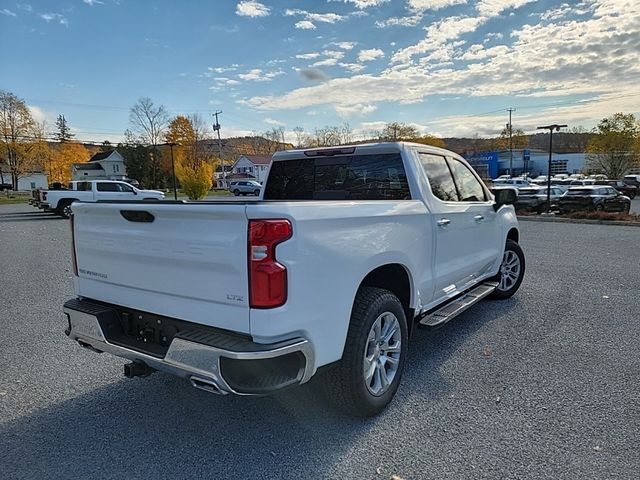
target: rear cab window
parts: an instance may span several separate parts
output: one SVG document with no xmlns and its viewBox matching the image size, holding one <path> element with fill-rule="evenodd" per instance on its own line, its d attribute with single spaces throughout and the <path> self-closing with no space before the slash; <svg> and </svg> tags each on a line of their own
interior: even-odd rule
<svg viewBox="0 0 640 480">
<path fill-rule="evenodd" d="M 406 173 L 400 152 L 394 153 L 354 155 L 345 155 L 273 161 L 265 189 L 264 200 L 400 200 L 411 199 Z"/>
</svg>

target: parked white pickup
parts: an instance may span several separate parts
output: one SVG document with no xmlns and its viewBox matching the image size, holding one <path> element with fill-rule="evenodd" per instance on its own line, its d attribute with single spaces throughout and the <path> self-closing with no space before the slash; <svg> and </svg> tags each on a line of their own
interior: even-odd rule
<svg viewBox="0 0 640 480">
<path fill-rule="evenodd" d="M 120 181 L 100 180 L 94 180 L 90 181 L 74 181 L 68 185 L 72 188 L 65 190 L 39 190 L 40 201 L 35 204 L 40 208 L 48 211 L 52 211 L 61 216 L 68 218 L 72 212 L 72 203 L 77 201 L 88 202 L 95 202 L 105 200 L 122 200 L 126 201 L 153 200 L 160 200 L 164 199 L 164 193 L 156 190 L 141 190 L 125 182 Z"/>
<path fill-rule="evenodd" d="M 72 222 L 75 297 L 63 307 L 69 322 L 67 334 L 86 348 L 131 359 L 125 367 L 126 376 L 144 376 L 158 369 L 188 378 L 194 387 L 216 393 L 263 394 L 308 381 L 321 367 L 328 366 L 324 379 L 329 398 L 356 415 L 375 415 L 391 401 L 398 387 L 407 355 L 408 336 L 416 325 L 438 327 L 484 297 L 507 298 L 515 293 L 523 278 L 525 265 L 513 203 L 516 199 L 515 189 L 499 189 L 494 195 L 462 157 L 446 150 L 418 144 L 388 143 L 276 153 L 260 198 L 242 202 L 74 203 Z"/>
</svg>

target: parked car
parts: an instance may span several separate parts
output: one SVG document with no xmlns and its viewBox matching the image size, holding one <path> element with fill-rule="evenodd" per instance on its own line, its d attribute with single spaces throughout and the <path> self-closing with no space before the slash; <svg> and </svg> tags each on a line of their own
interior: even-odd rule
<svg viewBox="0 0 640 480">
<path fill-rule="evenodd" d="M 629 212 L 631 203 L 629 197 L 623 195 L 610 186 L 583 186 L 579 187 L 571 187 L 563 196 L 558 199 L 558 207 L 561 213 L 566 213 L 574 211 L 600 211 Z"/>
<path fill-rule="evenodd" d="M 520 235 L 514 210 L 515 188 L 503 188 L 493 195 L 470 165 L 457 154 L 431 146 L 403 142 L 276 152 L 261 199 L 239 203 L 215 201 L 195 203 L 75 203 L 72 225 L 74 287 L 77 298 L 64 303 L 68 322 L 67 335 L 83 347 L 130 359 L 124 370 L 127 376 L 144 376 L 158 369 L 186 378 L 194 387 L 217 394 L 262 395 L 309 381 L 323 366 L 331 366 L 322 377 L 329 398 L 352 414 L 367 416 L 380 412 L 394 397 L 407 359 L 408 336 L 416 326 L 437 327 L 484 298 L 506 299 L 518 290 L 525 271 L 525 257 L 518 243 Z"/>
<path fill-rule="evenodd" d="M 516 209 L 530 209 L 540 213 L 546 211 L 547 201 L 547 187 L 530 186 L 532 187 L 522 188 L 518 190 L 518 198 L 516 204 Z M 565 192 L 559 187 L 552 186 L 550 190 L 551 209 L 557 209 L 557 200 Z"/>
<path fill-rule="evenodd" d="M 613 187 L 619 192 L 627 196 L 631 199 L 633 199 L 637 196 L 638 187 L 632 184 L 628 184 L 621 180 L 597 180 L 595 184 L 598 185 L 608 185 Z"/>
<path fill-rule="evenodd" d="M 232 181 L 229 185 L 229 189 L 235 196 L 252 194 L 253 195 L 259 196 L 263 185 L 256 181 L 246 180 L 248 181 Z"/>
<path fill-rule="evenodd" d="M 494 180 L 494 185 L 499 186 L 510 186 L 518 189 L 531 186 L 527 180 L 514 178 L 509 178 L 511 179 Z"/>
<path fill-rule="evenodd" d="M 13 187 L 11 183 L 0 183 L 0 191 L 11 190 L 13 190 Z"/>
<path fill-rule="evenodd" d="M 533 179 L 531 183 L 534 183 L 540 185 L 546 184 L 548 180 L 548 177 L 545 175 L 540 175 Z"/>
<path fill-rule="evenodd" d="M 595 185 L 596 180 L 590 179 L 572 179 L 569 184 L 571 186 L 582 186 Z"/>
<path fill-rule="evenodd" d="M 121 181 L 99 180 L 94 180 L 90 181 L 76 181 L 70 183 L 71 190 L 40 190 L 40 200 L 36 206 L 46 211 L 51 211 L 66 218 L 70 218 L 72 211 L 71 206 L 73 202 L 79 201 L 88 202 L 94 202 L 108 200 L 129 200 L 133 201 L 148 200 L 160 200 L 164 199 L 164 193 L 156 190 L 141 190 Z"/>
<path fill-rule="evenodd" d="M 640 174 L 632 174 L 624 176 L 623 181 L 627 184 L 633 185 L 640 189 Z"/>
</svg>

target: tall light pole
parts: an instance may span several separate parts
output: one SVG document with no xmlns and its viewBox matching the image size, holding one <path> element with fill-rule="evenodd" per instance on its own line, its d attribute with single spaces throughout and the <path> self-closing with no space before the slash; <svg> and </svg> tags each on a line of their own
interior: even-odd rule
<svg viewBox="0 0 640 480">
<path fill-rule="evenodd" d="M 547 183 L 547 198 L 546 213 L 548 214 L 550 211 L 550 199 L 551 177 L 552 151 L 552 144 L 553 131 L 559 132 L 561 128 L 568 127 L 564 124 L 552 124 L 550 125 L 537 127 L 538 130 L 542 129 L 549 130 L 550 135 L 549 152 L 548 166 Z"/>
<path fill-rule="evenodd" d="M 226 171 L 224 161 L 222 157 L 222 147 L 220 131 L 221 126 L 218 121 L 218 115 L 222 113 L 222 111 L 217 111 L 212 115 L 215 116 L 215 124 L 213 124 L 213 130 L 217 132 L 219 152 L 219 155 L 222 168 L 223 178 L 223 187 L 225 188 L 227 187 L 226 180 Z"/>
<path fill-rule="evenodd" d="M 515 110 L 514 108 L 510 108 L 507 110 L 509 113 L 509 122 L 507 125 L 507 127 L 509 135 L 509 148 L 510 154 L 509 173 L 510 177 L 513 177 L 513 154 L 512 131 L 512 114 Z"/>
<path fill-rule="evenodd" d="M 175 143 L 169 143 L 171 154 L 172 168 L 173 176 L 173 180 L 174 200 L 178 201 L 177 200 L 176 177 L 175 169 L 175 165 L 173 151 L 173 147 L 177 144 Z"/>
</svg>

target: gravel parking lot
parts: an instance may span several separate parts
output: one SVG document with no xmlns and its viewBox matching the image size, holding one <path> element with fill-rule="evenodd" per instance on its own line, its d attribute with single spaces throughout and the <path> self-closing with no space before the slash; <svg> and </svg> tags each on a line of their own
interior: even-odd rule
<svg viewBox="0 0 640 480">
<path fill-rule="evenodd" d="M 366 420 L 346 418 L 331 411 L 317 397 L 318 386 L 306 386 L 269 398 L 218 397 L 191 388 L 187 382 L 159 372 L 146 379 L 127 379 L 122 376 L 123 360 L 83 350 L 65 337 L 61 304 L 72 295 L 69 253 L 69 222 L 21 205 L 0 205 L 0 453 L 0 477 L 9 479 L 124 478 L 373 478 L 528 478 L 570 479 L 637 478 L 640 470 L 640 348 L 639 262 L 640 228 L 593 225 L 521 222 L 522 240 L 529 269 L 518 295 L 504 302 L 483 302 L 438 331 L 419 330 L 411 341 L 409 363 L 397 398 L 381 416 Z"/>
</svg>

